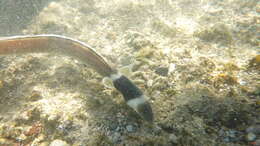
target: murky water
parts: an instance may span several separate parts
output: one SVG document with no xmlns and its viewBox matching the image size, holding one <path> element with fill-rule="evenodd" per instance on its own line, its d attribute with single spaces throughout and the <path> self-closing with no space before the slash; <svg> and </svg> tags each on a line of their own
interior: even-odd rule
<svg viewBox="0 0 260 146">
<path fill-rule="evenodd" d="M 108 83 L 90 66 L 70 55 L 49 52 L 39 53 L 0 55 L 0 145 L 97 145 L 166 145 L 200 146 L 217 145 L 255 145 L 259 145 L 260 99 L 259 72 L 260 68 L 259 43 L 259 3 L 255 0 L 246 1 L 236 0 L 221 1 L 197 0 L 132 0 L 128 1 L 120 0 L 105 1 L 97 0 L 34 0 L 13 1 L 3 0 L 0 3 L 0 37 L 21 35 L 52 34 L 62 35 L 85 42 L 94 48 L 112 66 L 131 79 L 147 96 L 154 113 L 154 123 L 150 124 L 141 119 L 138 114 L 128 107 L 121 94 Z"/>
</svg>

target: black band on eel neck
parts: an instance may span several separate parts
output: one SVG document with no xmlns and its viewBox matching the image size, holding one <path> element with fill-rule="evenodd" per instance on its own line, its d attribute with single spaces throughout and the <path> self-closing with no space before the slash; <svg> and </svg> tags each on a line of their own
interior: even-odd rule
<svg viewBox="0 0 260 146">
<path fill-rule="evenodd" d="M 137 98 L 143 95 L 142 91 L 126 77 L 122 75 L 123 76 L 119 76 L 121 77 L 113 81 L 114 87 L 122 93 L 124 97 L 125 101 L 128 101 L 132 99 Z"/>
<path fill-rule="evenodd" d="M 113 80 L 114 87 L 119 91 L 121 92 L 124 98 L 128 105 L 134 109 L 144 120 L 151 122 L 153 121 L 153 114 L 152 109 L 150 105 L 140 89 L 126 77 L 122 75 L 118 75 L 118 77 Z"/>
</svg>

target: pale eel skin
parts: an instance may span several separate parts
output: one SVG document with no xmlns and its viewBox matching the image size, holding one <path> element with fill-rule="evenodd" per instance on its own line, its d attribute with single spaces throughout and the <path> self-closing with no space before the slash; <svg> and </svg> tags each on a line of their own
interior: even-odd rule
<svg viewBox="0 0 260 146">
<path fill-rule="evenodd" d="M 95 51 L 90 46 L 83 42 L 68 37 L 57 35 L 47 34 L 45 35 L 31 35 L 6 37 L 0 38 L 0 55 L 16 54 L 35 53 L 58 53 L 72 57 L 80 61 L 89 65 L 98 72 L 102 76 L 111 78 L 113 82 L 115 88 L 122 93 L 125 100 L 127 104 L 133 109 L 145 120 L 149 122 L 153 122 L 153 114 L 152 109 L 146 97 L 140 89 L 126 77 L 117 72 L 117 70 L 111 67 L 104 58 Z"/>
</svg>

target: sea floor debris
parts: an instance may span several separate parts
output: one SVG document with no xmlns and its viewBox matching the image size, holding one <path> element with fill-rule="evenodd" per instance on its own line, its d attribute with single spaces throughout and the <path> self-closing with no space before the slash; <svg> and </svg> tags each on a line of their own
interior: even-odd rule
<svg viewBox="0 0 260 146">
<path fill-rule="evenodd" d="M 78 146 L 83 145 L 154 145 L 199 146 L 218 145 L 255 146 L 259 145 L 260 137 L 259 129 L 260 121 L 259 50 L 259 41 L 257 37 L 259 18 L 259 8 L 257 0 L 245 1 L 236 0 L 224 1 L 192 1 L 188 0 L 166 1 L 159 0 L 153 1 L 127 1 L 120 0 L 116 1 L 77 0 L 73 1 L 65 0 L 55 1 L 55 0 L 31 2 L 30 0 L 19 1 L 19 7 L 12 0 L 5 3 L 0 2 L 0 36 L 7 36 L 21 34 L 41 34 L 52 33 L 68 36 L 86 42 L 95 48 L 110 62 L 118 68 L 123 68 L 125 73 L 149 96 L 155 113 L 155 124 L 151 125 L 145 123 L 130 109 L 125 105 L 119 93 L 108 85 L 101 84 L 102 78 L 96 73 L 83 64 L 69 57 L 45 53 L 37 54 L 0 56 L 0 145 L 53 145 L 57 144 Z M 10 7 L 7 11 L 1 8 Z"/>
</svg>

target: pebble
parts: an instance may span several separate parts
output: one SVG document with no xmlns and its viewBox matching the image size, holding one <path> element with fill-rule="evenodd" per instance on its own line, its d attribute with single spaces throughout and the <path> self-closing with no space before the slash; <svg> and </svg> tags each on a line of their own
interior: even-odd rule
<svg viewBox="0 0 260 146">
<path fill-rule="evenodd" d="M 227 130 L 227 135 L 232 138 L 235 138 L 236 136 L 236 131 L 234 130 L 229 130 L 228 132 Z"/>
<path fill-rule="evenodd" d="M 26 140 L 27 136 L 26 136 L 23 134 L 22 134 L 18 137 L 17 138 L 18 141 L 22 141 Z"/>
<path fill-rule="evenodd" d="M 116 127 L 115 131 L 119 132 L 123 130 L 122 129 L 119 125 L 118 127 Z"/>
<path fill-rule="evenodd" d="M 255 126 L 251 126 L 246 129 L 246 132 L 248 133 L 252 132 L 250 133 L 259 134 L 260 134 L 260 125 L 253 125 Z"/>
<path fill-rule="evenodd" d="M 69 146 L 66 142 L 58 139 L 57 139 L 53 141 L 52 141 L 50 145 L 51 146 Z"/>
<path fill-rule="evenodd" d="M 115 135 L 112 136 L 112 140 L 115 144 L 116 143 L 120 142 L 121 136 L 121 134 L 117 132 L 113 134 Z"/>
<path fill-rule="evenodd" d="M 128 132 L 134 132 L 135 130 L 134 126 L 132 125 L 127 125 L 126 128 Z"/>
<path fill-rule="evenodd" d="M 153 80 L 148 80 L 147 82 L 147 86 L 150 87 L 154 86 L 153 85 Z"/>
<path fill-rule="evenodd" d="M 41 142 L 39 146 L 49 146 L 49 143 L 47 142 L 42 142 L 42 144 Z"/>
<path fill-rule="evenodd" d="M 155 72 L 157 74 L 163 76 L 167 76 L 168 74 L 169 69 L 166 67 L 160 67 L 156 69 Z"/>
<path fill-rule="evenodd" d="M 223 141 L 227 143 L 230 142 L 230 138 L 228 137 L 224 137 Z"/>
<path fill-rule="evenodd" d="M 4 82 L 0 80 L 0 89 L 4 87 Z"/>
<path fill-rule="evenodd" d="M 110 130 L 115 131 L 113 130 L 117 130 L 118 126 L 117 128 L 118 124 L 119 123 L 112 122 L 114 123 L 111 123 L 109 127 L 110 127 Z"/>
<path fill-rule="evenodd" d="M 124 55 L 126 56 L 121 57 L 120 60 L 121 64 L 125 66 L 125 65 L 129 65 L 133 62 L 133 58 L 130 56 Z"/>
<path fill-rule="evenodd" d="M 41 94 L 36 91 L 31 92 L 33 93 L 27 98 L 31 101 L 36 101 L 42 98 Z"/>
<path fill-rule="evenodd" d="M 169 139 L 172 143 L 176 143 L 177 145 L 178 140 L 177 136 L 175 134 L 171 134 L 169 135 Z"/>
<path fill-rule="evenodd" d="M 111 89 L 112 88 L 114 87 L 113 84 L 112 78 L 111 80 L 109 77 L 104 77 L 102 80 L 102 84 L 106 87 Z"/>
<path fill-rule="evenodd" d="M 175 71 L 176 67 L 176 64 L 171 63 L 169 66 L 168 74 L 173 73 L 171 72 Z"/>
<path fill-rule="evenodd" d="M 251 132 L 247 134 L 246 137 L 247 142 L 248 141 L 252 141 L 256 140 L 256 135 L 253 133 Z"/>
<path fill-rule="evenodd" d="M 228 130 L 226 131 L 222 129 L 219 131 L 219 136 L 222 137 L 222 140 L 227 143 L 232 142 L 236 142 L 241 140 L 240 134 L 241 135 L 238 131 L 234 130 Z"/>
<path fill-rule="evenodd" d="M 254 146 L 260 146 L 260 139 L 259 139 L 254 142 Z"/>
</svg>

